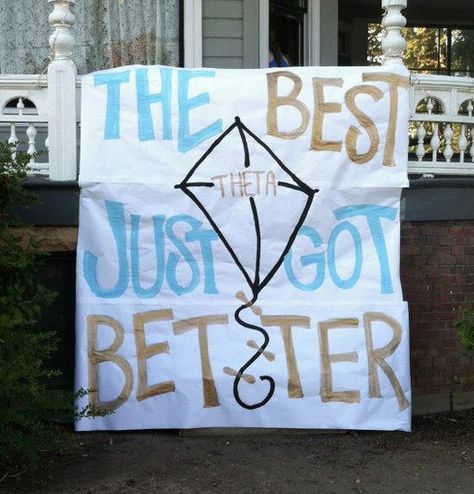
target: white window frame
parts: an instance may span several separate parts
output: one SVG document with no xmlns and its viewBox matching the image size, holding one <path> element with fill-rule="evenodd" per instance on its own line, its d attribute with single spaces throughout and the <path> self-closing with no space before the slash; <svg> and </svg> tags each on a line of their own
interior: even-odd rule
<svg viewBox="0 0 474 494">
<path fill-rule="evenodd" d="M 320 0 L 308 0 L 308 11 L 305 20 L 305 64 L 309 66 L 320 66 L 320 16 L 321 4 Z"/>
<path fill-rule="evenodd" d="M 268 68 L 269 60 L 269 0 L 259 0 L 259 68 Z"/>
<path fill-rule="evenodd" d="M 189 68 L 202 67 L 202 0 L 183 0 L 183 21 L 184 57 L 184 67 Z"/>
</svg>

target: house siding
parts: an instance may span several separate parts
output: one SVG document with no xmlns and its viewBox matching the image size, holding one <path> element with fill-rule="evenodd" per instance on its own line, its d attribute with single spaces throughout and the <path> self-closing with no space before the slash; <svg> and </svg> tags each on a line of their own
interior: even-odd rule
<svg viewBox="0 0 474 494">
<path fill-rule="evenodd" d="M 203 44 L 203 66 L 218 68 L 258 68 L 258 2 L 254 0 L 203 0 L 202 6 L 203 10 L 202 28 Z"/>
</svg>

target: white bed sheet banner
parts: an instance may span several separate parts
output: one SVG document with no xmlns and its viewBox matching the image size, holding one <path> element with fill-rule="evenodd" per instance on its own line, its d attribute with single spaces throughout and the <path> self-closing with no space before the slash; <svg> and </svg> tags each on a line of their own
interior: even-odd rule
<svg viewBox="0 0 474 494">
<path fill-rule="evenodd" d="M 106 416 L 79 420 L 77 430 L 218 427 L 229 426 L 306 428 L 411 429 L 408 315 L 399 280 L 400 192 L 407 184 L 408 74 L 403 67 L 302 68 L 249 70 L 180 69 L 156 66 L 132 66 L 91 74 L 82 79 L 81 189 L 77 276 L 77 327 L 76 388 L 89 389 L 88 395 L 78 400 L 79 407 L 89 404 L 114 412 Z"/>
</svg>

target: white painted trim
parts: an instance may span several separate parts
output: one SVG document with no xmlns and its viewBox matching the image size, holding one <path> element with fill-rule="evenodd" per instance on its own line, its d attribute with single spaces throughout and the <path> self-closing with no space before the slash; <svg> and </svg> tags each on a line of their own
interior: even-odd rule
<svg viewBox="0 0 474 494">
<path fill-rule="evenodd" d="M 259 68 L 268 68 L 269 58 L 269 0 L 259 0 Z"/>
<path fill-rule="evenodd" d="M 0 89 L 4 90 L 7 89 L 12 89 L 16 90 L 23 89 L 29 90 L 36 89 L 42 89 L 47 87 L 47 75 L 23 74 L 19 75 L 15 74 L 0 74 Z"/>
<path fill-rule="evenodd" d="M 320 12 L 321 9 L 320 0 L 308 0 L 308 11 L 306 19 L 305 32 L 305 64 L 311 66 L 320 66 Z"/>
<path fill-rule="evenodd" d="M 184 66 L 188 68 L 198 67 L 202 67 L 202 0 L 184 0 L 183 5 L 184 13 L 183 11 L 184 62 Z"/>
</svg>

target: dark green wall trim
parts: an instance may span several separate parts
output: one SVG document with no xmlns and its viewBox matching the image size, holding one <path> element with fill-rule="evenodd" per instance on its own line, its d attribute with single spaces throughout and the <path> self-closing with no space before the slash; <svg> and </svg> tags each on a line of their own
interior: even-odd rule
<svg viewBox="0 0 474 494">
<path fill-rule="evenodd" d="M 463 220 L 474 219 L 474 178 L 455 178 L 410 179 L 410 188 L 403 190 L 401 215 L 402 221 L 412 221 Z M 79 188 L 77 182 L 54 182 L 39 178 L 28 179 L 26 188 L 38 196 L 40 202 L 20 213 L 26 223 L 41 226 L 74 226 L 78 224 L 79 202 Z"/>
<path fill-rule="evenodd" d="M 474 178 L 452 177 L 438 178 L 414 179 L 410 180 L 410 189 L 403 189 L 402 198 L 402 220 L 407 221 L 467 220 L 474 219 Z"/>
<path fill-rule="evenodd" d="M 474 188 L 474 178 L 468 177 L 444 177 L 440 178 L 415 178 L 417 179 L 410 178 L 410 189 L 418 189 L 441 188 Z"/>
<path fill-rule="evenodd" d="M 19 213 L 25 223 L 41 226 L 74 226 L 78 224 L 79 210 L 79 187 L 77 181 L 65 182 L 56 182 L 40 178 L 30 178 L 25 185 L 26 189 L 35 194 L 38 198 L 38 202 L 30 207 L 24 209 Z"/>
</svg>

